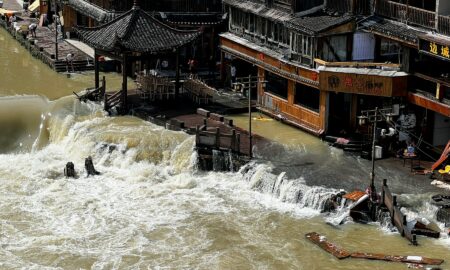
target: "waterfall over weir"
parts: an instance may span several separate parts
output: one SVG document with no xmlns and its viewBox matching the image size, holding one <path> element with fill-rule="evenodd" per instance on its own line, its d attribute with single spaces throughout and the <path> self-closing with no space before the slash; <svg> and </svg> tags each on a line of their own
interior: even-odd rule
<svg viewBox="0 0 450 270">
<path fill-rule="evenodd" d="M 284 172 L 278 175 L 274 174 L 270 171 L 273 169 L 265 164 L 258 164 L 253 162 L 241 168 L 241 171 L 244 175 L 244 179 L 249 182 L 250 186 L 254 189 L 278 198 L 282 202 L 294 204 L 301 208 L 309 208 L 320 211 L 323 210 L 327 199 L 339 192 L 338 190 L 322 187 L 311 187 L 306 185 L 302 179 L 287 179 Z"/>
</svg>

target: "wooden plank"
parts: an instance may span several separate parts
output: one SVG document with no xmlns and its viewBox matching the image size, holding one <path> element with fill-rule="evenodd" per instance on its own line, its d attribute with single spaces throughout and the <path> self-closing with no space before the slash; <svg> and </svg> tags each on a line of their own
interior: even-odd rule
<svg viewBox="0 0 450 270">
<path fill-rule="evenodd" d="M 317 64 L 329 67 L 385 67 L 396 68 L 400 68 L 401 65 L 397 64 L 380 63 L 364 62 L 328 62 L 317 58 L 313 61 L 317 63 Z"/>
<path fill-rule="evenodd" d="M 408 93 L 407 97 L 409 102 L 416 105 L 433 111 L 441 114 L 445 116 L 450 117 L 450 106 L 444 103 L 438 102 L 440 101 L 430 99 L 426 97 L 420 95 L 416 93 Z"/>
<path fill-rule="evenodd" d="M 430 265 L 439 265 L 441 264 L 445 261 L 441 259 L 436 259 L 419 256 L 401 256 L 389 255 L 370 253 L 366 253 L 356 252 L 350 254 L 351 259 L 352 258 L 357 258 L 373 260 L 378 260 L 394 262 L 409 263 L 423 264 Z"/>
<path fill-rule="evenodd" d="M 342 197 L 348 199 L 352 201 L 357 201 L 362 197 L 367 194 L 366 192 L 357 190 L 346 194 Z"/>
<path fill-rule="evenodd" d="M 306 238 L 324 250 L 339 259 L 344 259 L 350 257 L 351 254 L 347 251 L 343 249 L 338 247 L 334 244 L 326 240 L 324 236 L 322 236 L 315 232 L 312 232 L 305 235 Z"/>
</svg>

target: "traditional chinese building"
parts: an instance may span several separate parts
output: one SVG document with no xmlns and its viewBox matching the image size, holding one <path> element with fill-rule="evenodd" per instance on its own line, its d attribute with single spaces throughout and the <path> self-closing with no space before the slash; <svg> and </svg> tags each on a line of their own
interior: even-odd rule
<svg viewBox="0 0 450 270">
<path fill-rule="evenodd" d="M 330 90 L 321 86 L 319 73 L 315 59 L 319 58 L 325 61 L 346 61 L 351 59 L 351 38 L 356 27 L 354 15 L 349 12 L 329 9 L 324 5 L 324 1 L 292 1 L 288 0 L 260 1 L 250 1 L 224 0 L 225 10 L 230 14 L 229 27 L 229 32 L 221 35 L 221 47 L 225 57 L 232 56 L 234 59 L 232 64 L 246 67 L 238 71 L 238 76 L 246 76 L 245 71 L 252 70 L 252 74 L 259 77 L 258 90 L 258 104 L 262 111 L 282 118 L 286 121 L 317 135 L 322 135 L 329 129 L 330 101 Z"/>
<path fill-rule="evenodd" d="M 232 59 L 229 64 L 237 67 L 237 77 L 251 75 L 259 77 L 257 96 L 260 109 L 315 134 L 335 134 L 352 132 L 357 129 L 357 118 L 362 110 L 391 107 L 394 113 L 401 114 L 401 109 L 410 104 L 422 109 L 431 117 L 435 118 L 436 128 L 449 116 L 446 100 L 448 93 L 446 74 L 450 69 L 446 60 L 448 27 L 447 4 L 437 5 L 439 1 L 403 1 L 410 4 L 404 4 L 393 1 L 345 0 L 310 1 L 280 0 L 263 1 L 255 0 L 224 0 L 225 12 L 229 13 L 229 32 L 220 35 L 224 59 Z M 429 100 L 415 88 L 424 88 L 434 98 Z M 428 138 L 435 144 L 441 144 L 439 140 Z"/>
<path fill-rule="evenodd" d="M 195 59 L 198 64 L 206 69 L 220 59 L 220 55 L 217 49 L 218 45 L 218 33 L 225 31 L 225 24 L 227 16 L 222 13 L 222 8 L 221 1 L 217 0 L 173 0 L 169 1 L 165 0 L 157 0 L 153 1 L 139 1 L 140 7 L 148 12 L 157 19 L 174 28 L 182 30 L 191 30 L 202 29 L 201 37 L 187 47 L 183 48 L 181 52 L 182 64 L 186 66 L 189 59 Z M 73 26 L 82 26 L 93 27 L 111 20 L 118 16 L 123 12 L 129 10 L 134 4 L 133 0 L 122 1 L 114 0 L 68 0 L 64 6 L 61 1 L 58 9 L 63 10 L 65 27 L 64 31 L 69 32 L 73 32 Z M 149 64 L 152 68 L 158 66 L 158 63 L 165 63 L 169 62 L 173 64 L 174 58 L 168 58 Z"/>
<path fill-rule="evenodd" d="M 399 64 L 402 70 L 408 73 L 408 91 L 404 103 L 409 111 L 414 113 L 416 118 L 416 127 L 415 131 L 418 137 L 435 145 L 445 145 L 450 138 L 450 58 L 449 52 L 450 42 L 450 2 L 439 0 L 423 1 L 411 0 L 407 1 L 397 0 L 378 0 L 374 10 L 374 15 L 361 22 L 358 27 L 359 35 L 365 37 L 364 46 L 374 47 L 373 53 L 369 51 L 366 57 L 372 58 L 376 61 L 388 61 Z"/>
</svg>

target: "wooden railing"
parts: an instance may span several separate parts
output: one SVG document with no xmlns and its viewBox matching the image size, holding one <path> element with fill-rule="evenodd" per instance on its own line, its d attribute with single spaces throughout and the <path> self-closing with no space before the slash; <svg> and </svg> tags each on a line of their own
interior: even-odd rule
<svg viewBox="0 0 450 270">
<path fill-rule="evenodd" d="M 404 237 L 408 239 L 413 245 L 417 245 L 416 235 L 412 233 L 412 228 L 407 227 L 407 216 L 402 213 L 397 205 L 397 197 L 392 195 L 387 185 L 386 179 L 384 179 L 383 182 L 381 198 L 381 205 L 386 206 L 390 214 L 393 223 L 397 228 L 400 234 Z"/>
<path fill-rule="evenodd" d="M 197 126 L 196 131 L 196 147 L 203 147 L 219 149 L 225 149 L 230 150 L 236 153 L 240 153 L 240 146 L 241 142 L 239 133 L 236 133 L 236 130 L 233 129 L 231 134 L 225 134 L 220 132 L 220 128 L 216 128 L 214 132 L 202 130 L 200 126 Z"/>
<path fill-rule="evenodd" d="M 436 16 L 435 12 L 425 10 L 408 5 L 402 4 L 387 0 L 379 0 L 376 10 L 377 13 L 383 16 L 396 19 L 402 22 L 414 24 L 429 28 L 436 28 Z"/>
<path fill-rule="evenodd" d="M 297 104 L 292 105 L 288 103 L 287 99 L 283 99 L 267 92 L 265 92 L 263 96 L 259 98 L 258 104 L 261 110 L 278 116 L 281 112 L 283 117 L 287 117 L 286 121 L 291 121 L 305 129 L 318 134 L 321 130 L 320 114 L 316 112 L 303 107 Z"/>
<path fill-rule="evenodd" d="M 450 35 L 450 16 L 445 16 L 439 15 L 438 20 L 438 29 L 439 33 L 445 34 L 446 35 Z"/>
<path fill-rule="evenodd" d="M 197 78 L 191 77 L 184 82 L 184 86 L 183 86 L 186 94 L 191 100 L 200 105 L 201 104 L 208 104 L 212 102 L 213 100 L 213 95 L 216 90 L 213 88 L 209 86 L 204 82 Z"/>
<path fill-rule="evenodd" d="M 111 94 L 105 93 L 104 98 L 104 110 L 108 112 L 110 112 L 110 108 L 111 109 L 122 104 L 120 103 L 123 103 L 123 90 L 119 91 L 115 92 L 117 93 Z"/>
<path fill-rule="evenodd" d="M 429 28 L 433 28 L 433 30 L 436 26 L 436 13 L 434 12 L 410 6 L 408 8 L 408 22 Z"/>
<path fill-rule="evenodd" d="M 102 81 L 102 85 L 97 88 L 90 88 L 86 89 L 86 92 L 82 95 L 78 95 L 77 93 L 73 92 L 76 97 L 81 101 L 86 102 L 87 100 L 94 101 L 101 101 L 105 94 L 106 90 L 106 80 L 104 76 L 103 75 Z"/>
<path fill-rule="evenodd" d="M 352 0 L 328 0 L 326 4 L 326 8 L 330 10 L 336 11 L 342 13 L 353 12 L 356 14 L 370 14 L 371 12 L 371 6 L 370 1 L 362 0 L 358 0 L 354 1 L 354 5 L 352 8 Z"/>
</svg>

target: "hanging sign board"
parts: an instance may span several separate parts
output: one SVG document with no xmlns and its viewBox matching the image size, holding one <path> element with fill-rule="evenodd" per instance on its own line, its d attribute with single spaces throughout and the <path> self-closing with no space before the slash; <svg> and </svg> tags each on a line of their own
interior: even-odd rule
<svg viewBox="0 0 450 270">
<path fill-rule="evenodd" d="M 445 60 L 450 61 L 450 46 L 448 45 L 443 44 L 444 42 L 440 43 L 442 42 L 433 41 L 429 40 L 419 39 L 419 48 L 420 52 L 429 55 Z"/>
<path fill-rule="evenodd" d="M 321 71 L 319 75 L 320 79 L 320 90 L 347 93 L 352 93 L 365 95 L 389 97 L 406 95 L 406 83 L 407 77 L 391 77 L 371 75 L 346 73 L 327 71 Z"/>
</svg>

